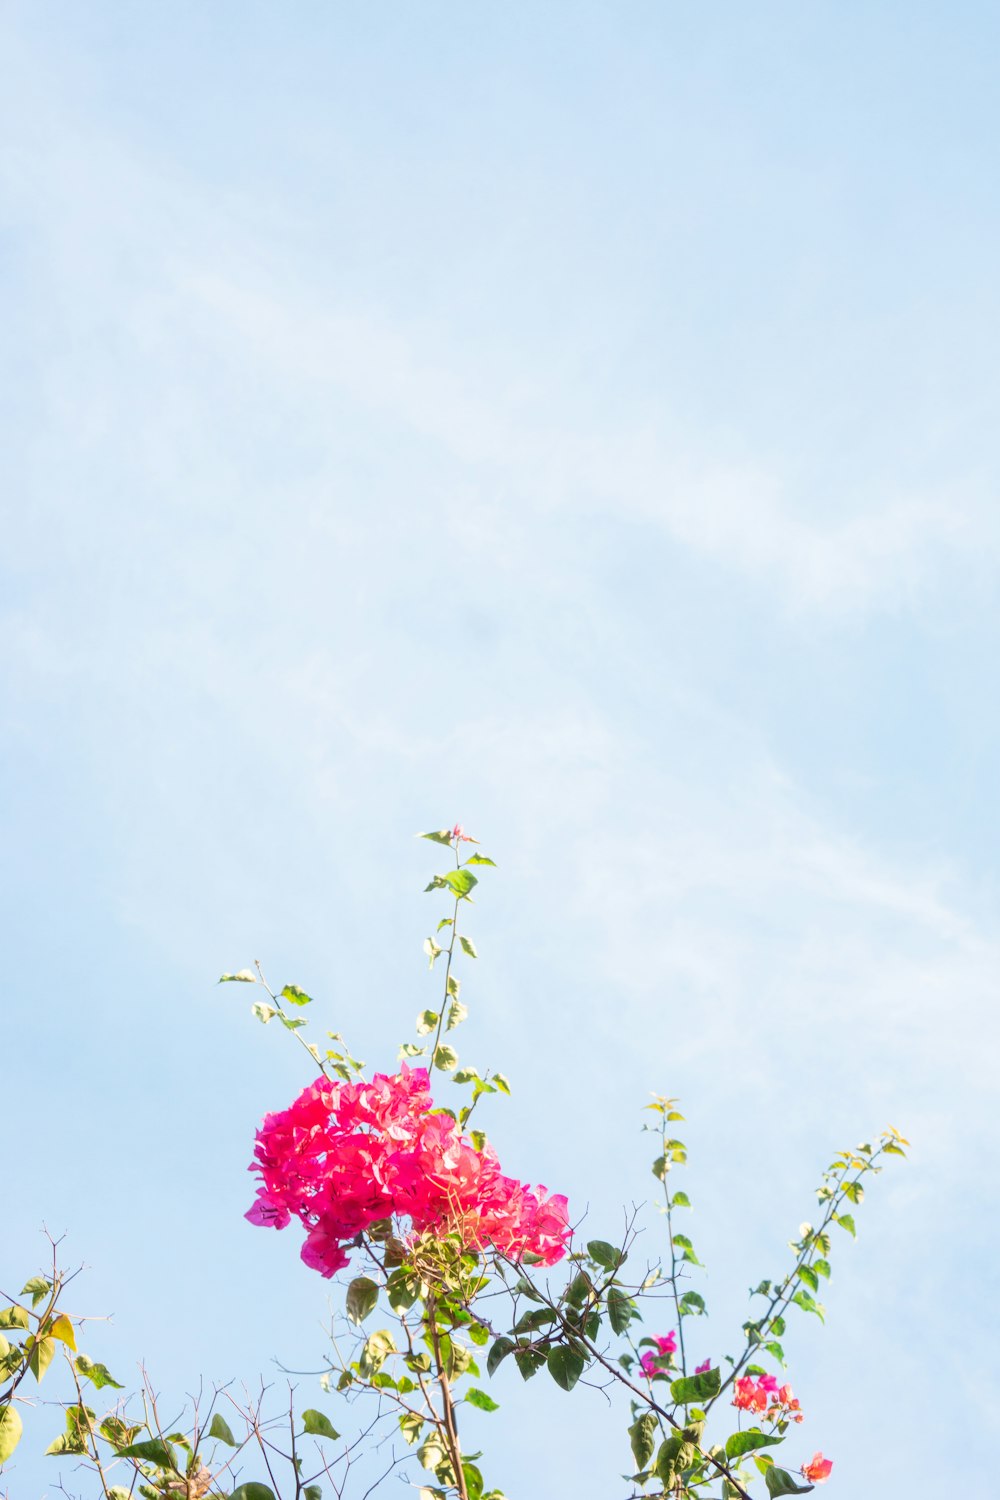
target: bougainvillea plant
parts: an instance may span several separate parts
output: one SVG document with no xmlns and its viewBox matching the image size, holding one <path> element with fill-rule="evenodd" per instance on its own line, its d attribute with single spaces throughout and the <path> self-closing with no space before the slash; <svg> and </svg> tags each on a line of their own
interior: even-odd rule
<svg viewBox="0 0 1000 1500">
<path fill-rule="evenodd" d="M 263 1118 L 253 1151 L 257 1193 L 246 1216 L 252 1224 L 282 1230 L 297 1224 L 305 1265 L 344 1287 L 320 1383 L 325 1398 L 337 1396 L 356 1431 L 344 1439 L 322 1409 L 265 1414 L 265 1400 L 220 1387 L 182 1430 L 165 1431 L 151 1387 L 99 1417 L 85 1402 L 84 1389 L 122 1388 L 75 1347 L 80 1322 L 60 1310 L 67 1278 L 57 1268 L 30 1281 L 0 1319 L 0 1467 L 21 1437 L 18 1388 L 29 1373 L 39 1382 L 58 1349 L 65 1355 L 77 1398 L 64 1403 L 66 1430 L 47 1451 L 75 1457 L 108 1500 L 139 1494 L 149 1500 L 269 1500 L 346 1495 L 353 1475 L 364 1472 L 363 1491 L 412 1462 L 420 1500 L 504 1500 L 483 1476 L 483 1454 L 466 1452 L 459 1433 L 463 1405 L 489 1413 L 499 1406 L 487 1386 L 509 1357 L 525 1382 L 543 1371 L 566 1393 L 595 1384 L 610 1395 L 620 1434 L 608 1433 L 608 1475 L 596 1481 L 602 1494 L 711 1500 L 804 1494 L 831 1478 L 832 1460 L 802 1442 L 804 1414 L 789 1382 L 782 1339 L 792 1310 L 824 1318 L 819 1285 L 830 1276 L 834 1231 L 856 1232 L 851 1210 L 862 1201 L 866 1179 L 908 1143 L 890 1126 L 879 1139 L 835 1154 L 817 1190 L 818 1224 L 802 1224 L 785 1272 L 757 1283 L 735 1352 L 692 1363 L 690 1327 L 707 1313 L 703 1296 L 688 1283 L 701 1262 L 679 1222 L 692 1203 L 672 1182 L 687 1160 L 676 1099 L 658 1095 L 648 1107 L 657 1144 L 653 1168 L 665 1233 L 663 1258 L 633 1271 L 639 1212 L 628 1218 L 622 1241 L 584 1237 L 563 1196 L 505 1174 L 484 1132 L 469 1124 L 482 1098 L 511 1092 L 504 1074 L 460 1064 L 454 1033 L 467 1017 L 457 962 L 478 957 L 463 920 L 481 868 L 494 865 L 460 826 L 420 835 L 450 850 L 452 864 L 426 887 L 449 902 L 423 949 L 442 979 L 440 1003 L 417 1016 L 415 1040 L 404 1042 L 393 1070 L 366 1075 L 339 1033 L 327 1032 L 322 1046 L 302 1036 L 311 997 L 295 984 L 272 989 L 259 964 L 221 978 L 256 985 L 268 997 L 251 1005 L 260 1022 L 277 1022 L 298 1037 L 316 1074 L 289 1106 Z M 364 1455 L 386 1458 L 373 1483 Z"/>
</svg>

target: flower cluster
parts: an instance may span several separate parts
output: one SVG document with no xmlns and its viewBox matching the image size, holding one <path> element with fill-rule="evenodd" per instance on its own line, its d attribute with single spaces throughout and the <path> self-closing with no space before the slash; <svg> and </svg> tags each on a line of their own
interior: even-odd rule
<svg viewBox="0 0 1000 1500">
<path fill-rule="evenodd" d="M 801 1473 L 806 1480 L 815 1483 L 823 1483 L 829 1478 L 833 1465 L 832 1460 L 824 1458 L 821 1452 L 816 1452 L 811 1460 L 802 1466 Z"/>
<path fill-rule="evenodd" d="M 673 1356 L 677 1349 L 676 1333 L 672 1331 L 667 1336 L 656 1336 L 655 1341 L 657 1347 L 656 1351 L 648 1349 L 641 1355 L 639 1363 L 644 1375 L 649 1379 L 671 1365 Z"/>
<path fill-rule="evenodd" d="M 795 1397 L 789 1384 L 779 1386 L 775 1376 L 763 1373 L 758 1378 L 748 1375 L 740 1377 L 735 1382 L 733 1404 L 738 1409 L 764 1415 L 767 1420 L 775 1422 L 793 1420 L 799 1424 L 803 1419 L 799 1401 Z"/>
<path fill-rule="evenodd" d="M 349 1263 L 345 1247 L 361 1232 L 394 1215 L 409 1220 L 414 1234 L 458 1235 L 464 1247 L 478 1251 L 491 1247 L 517 1261 L 528 1252 L 550 1266 L 565 1254 L 569 1233 L 566 1197 L 534 1189 L 501 1173 L 496 1155 L 488 1144 L 479 1151 L 460 1131 L 450 1114 L 434 1111 L 427 1070 L 403 1067 L 397 1075 L 375 1075 L 371 1082 L 338 1083 L 321 1076 L 285 1111 L 267 1116 L 256 1136 L 254 1171 L 262 1177 L 256 1200 L 246 1216 L 254 1224 L 283 1229 L 296 1216 L 308 1230 L 301 1254 L 306 1264 L 328 1277 Z"/>
</svg>

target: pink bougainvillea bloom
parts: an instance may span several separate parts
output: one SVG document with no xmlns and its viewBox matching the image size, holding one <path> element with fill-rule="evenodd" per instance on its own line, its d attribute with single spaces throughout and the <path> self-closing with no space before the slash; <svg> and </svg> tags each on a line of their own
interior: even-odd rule
<svg viewBox="0 0 1000 1500">
<path fill-rule="evenodd" d="M 754 1412 L 762 1412 L 766 1410 L 768 1403 L 767 1393 L 760 1388 L 752 1375 L 738 1378 L 735 1383 L 733 1400 L 732 1404 L 739 1409 Z"/>
<path fill-rule="evenodd" d="M 709 1371 L 712 1367 L 711 1359 L 706 1359 L 704 1362 L 696 1366 L 694 1373 L 697 1374 L 701 1374 Z"/>
<path fill-rule="evenodd" d="M 456 824 L 451 832 L 451 837 L 456 843 L 460 841 L 473 842 L 477 841 L 471 837 L 465 834 L 461 825 Z"/>
<path fill-rule="evenodd" d="M 653 1374 L 661 1373 L 670 1364 L 671 1358 L 676 1351 L 677 1345 L 676 1333 L 672 1331 L 667 1335 L 654 1337 L 657 1348 L 656 1352 L 649 1350 L 645 1351 L 640 1357 L 640 1366 L 647 1378 L 652 1378 Z"/>
<path fill-rule="evenodd" d="M 767 1413 L 768 1418 L 773 1421 L 784 1420 L 792 1420 L 800 1424 L 804 1419 L 799 1400 L 795 1398 L 790 1385 L 786 1384 L 779 1387 Z"/>
<path fill-rule="evenodd" d="M 821 1452 L 817 1452 L 810 1461 L 802 1466 L 801 1473 L 806 1480 L 815 1483 L 823 1483 L 829 1478 L 833 1465 L 832 1460 L 825 1459 Z"/>
<path fill-rule="evenodd" d="M 457 1233 L 467 1249 L 494 1249 L 516 1261 L 530 1253 L 549 1266 L 565 1255 L 570 1234 L 567 1199 L 505 1176 L 490 1145 L 478 1152 L 450 1115 L 434 1112 L 427 1070 L 403 1067 L 397 1075 L 375 1075 L 371 1082 L 338 1083 L 321 1076 L 287 1110 L 267 1116 L 257 1134 L 253 1167 L 261 1179 L 256 1201 L 245 1217 L 258 1226 L 284 1228 L 294 1215 L 307 1231 L 301 1258 L 327 1278 L 348 1264 L 347 1245 L 377 1221 L 395 1216 L 409 1219 L 412 1232 L 444 1237 Z"/>
<path fill-rule="evenodd" d="M 777 1379 L 771 1374 L 764 1374 L 758 1378 L 758 1384 L 759 1388 L 769 1394 L 776 1393 L 778 1389 Z"/>
</svg>

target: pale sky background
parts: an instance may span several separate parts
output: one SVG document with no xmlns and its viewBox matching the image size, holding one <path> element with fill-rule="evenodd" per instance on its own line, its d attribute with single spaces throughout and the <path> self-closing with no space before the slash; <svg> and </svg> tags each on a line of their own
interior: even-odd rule
<svg viewBox="0 0 1000 1500">
<path fill-rule="evenodd" d="M 432 991 L 419 948 L 436 908 L 422 890 L 436 857 L 414 832 L 460 819 L 496 860 L 473 914 L 481 965 L 466 967 L 465 1058 L 508 1071 L 516 1096 L 485 1115 L 507 1170 L 567 1192 L 594 1232 L 613 1237 L 623 1205 L 655 1189 L 638 1123 L 650 1089 L 684 1096 L 708 1321 L 695 1330 L 698 1357 L 736 1348 L 747 1286 L 780 1269 L 830 1151 L 897 1124 L 915 1148 L 880 1179 L 835 1251 L 827 1328 L 798 1318 L 785 1343 L 808 1423 L 785 1451 L 791 1466 L 821 1448 L 836 1459 L 830 1497 L 940 1495 L 945 1431 L 952 1488 L 978 1493 L 997 1443 L 998 883 L 998 183 L 1000 13 L 987 3 L 505 4 L 24 3 L 2 5 L 2 713 L 5 1149 L 0 1285 L 16 1289 L 40 1262 L 44 1221 L 88 1267 L 75 1306 L 115 1314 L 89 1347 L 127 1381 L 141 1355 L 165 1391 L 320 1361 L 327 1286 L 297 1262 L 298 1240 L 247 1226 L 253 1129 L 309 1079 L 299 1048 L 248 1017 L 248 993 L 213 981 L 259 956 L 275 981 L 304 985 L 371 1064 L 386 1067 Z M 481 1423 L 490 1479 L 515 1499 L 615 1500 L 628 1459 L 618 1410 L 503 1368 L 497 1417 Z M 8 1482 L 13 1500 L 52 1493 L 58 1466 L 35 1457 L 60 1419 L 36 1413 Z"/>
</svg>

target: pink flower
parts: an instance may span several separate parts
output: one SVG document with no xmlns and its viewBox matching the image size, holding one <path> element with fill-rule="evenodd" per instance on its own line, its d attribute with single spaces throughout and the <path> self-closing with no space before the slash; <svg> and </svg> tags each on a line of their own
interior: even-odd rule
<svg viewBox="0 0 1000 1500">
<path fill-rule="evenodd" d="M 764 1374 L 758 1378 L 758 1388 L 769 1394 L 775 1393 L 779 1390 L 777 1380 L 772 1374 Z"/>
<path fill-rule="evenodd" d="M 466 1247 L 477 1250 L 492 1248 L 516 1261 L 529 1252 L 550 1266 L 565 1254 L 570 1233 L 567 1200 L 503 1175 L 491 1146 L 478 1152 L 447 1113 L 434 1112 L 427 1071 L 403 1066 L 397 1075 L 375 1075 L 371 1082 L 339 1083 L 320 1077 L 286 1110 L 266 1117 L 256 1137 L 254 1169 L 262 1178 L 256 1201 L 245 1217 L 257 1225 L 284 1229 L 294 1215 L 307 1231 L 301 1258 L 327 1278 L 349 1263 L 345 1246 L 379 1219 L 408 1217 L 412 1231 L 444 1237 L 457 1232 Z"/>
<path fill-rule="evenodd" d="M 743 1376 L 736 1379 L 732 1404 L 739 1409 L 754 1412 L 764 1412 L 768 1404 L 766 1391 L 761 1390 L 753 1376 Z"/>
<path fill-rule="evenodd" d="M 801 1423 L 804 1419 L 804 1415 L 801 1411 L 800 1402 L 794 1396 L 790 1385 L 785 1384 L 778 1388 L 767 1414 L 768 1419 L 774 1421 L 785 1420 L 793 1420 L 797 1423 Z M 774 1377 L 764 1377 L 770 1379 Z"/>
<path fill-rule="evenodd" d="M 704 1362 L 696 1366 L 694 1373 L 697 1374 L 701 1374 L 709 1371 L 712 1367 L 711 1359 L 706 1359 Z"/>
<path fill-rule="evenodd" d="M 801 1471 L 804 1478 L 813 1483 L 823 1483 L 829 1478 L 833 1465 L 832 1461 L 823 1457 L 822 1453 L 818 1451 L 809 1462 L 802 1466 Z"/>
<path fill-rule="evenodd" d="M 647 1379 L 663 1371 L 671 1365 L 671 1359 L 677 1348 L 676 1332 L 672 1331 L 665 1336 L 655 1336 L 655 1342 L 657 1346 L 656 1352 L 647 1349 L 640 1357 L 640 1366 Z"/>
<path fill-rule="evenodd" d="M 450 837 L 456 843 L 460 841 L 471 842 L 478 842 L 470 836 L 466 835 L 461 825 L 456 824 L 452 829 Z"/>
</svg>

